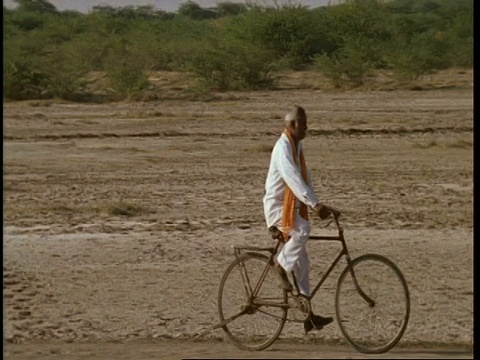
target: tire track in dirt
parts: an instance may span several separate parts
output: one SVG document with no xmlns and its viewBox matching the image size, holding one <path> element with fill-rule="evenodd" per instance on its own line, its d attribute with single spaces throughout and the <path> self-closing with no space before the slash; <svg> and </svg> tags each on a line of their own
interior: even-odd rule
<svg viewBox="0 0 480 360">
<path fill-rule="evenodd" d="M 254 135 L 243 132 L 241 133 L 213 133 L 191 132 L 166 131 L 164 132 L 123 133 L 125 134 L 107 133 L 100 133 L 96 134 L 90 133 L 83 133 L 52 135 L 50 134 L 24 137 L 20 136 L 4 136 L 3 140 L 55 140 L 60 139 L 101 138 L 119 138 L 142 137 L 180 137 L 199 136 L 224 138 L 229 137 L 246 137 Z M 426 134 L 451 132 L 456 133 L 469 132 L 473 132 L 473 127 L 464 126 L 460 127 L 450 126 L 452 127 L 430 127 L 413 129 L 409 129 L 402 127 L 394 129 L 369 129 L 353 128 L 325 130 L 309 130 L 309 136 L 350 136 L 354 135 L 358 136 L 393 135 L 397 135 Z M 261 133 L 256 133 L 255 136 L 273 136 L 278 134 L 274 132 L 269 131 Z"/>
</svg>

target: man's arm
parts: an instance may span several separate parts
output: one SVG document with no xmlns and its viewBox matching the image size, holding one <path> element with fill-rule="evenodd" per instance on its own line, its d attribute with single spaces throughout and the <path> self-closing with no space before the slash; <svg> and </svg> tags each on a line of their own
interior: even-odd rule
<svg viewBox="0 0 480 360">
<path fill-rule="evenodd" d="M 307 173 L 308 185 L 310 188 L 310 189 L 314 190 L 313 187 L 313 183 L 311 173 L 309 169 L 307 169 Z"/>
<path fill-rule="evenodd" d="M 308 187 L 314 191 L 312 177 L 311 172 L 309 168 L 307 168 L 307 183 Z M 299 147 L 299 151 L 303 151 L 303 144 Z"/>
<path fill-rule="evenodd" d="M 323 219 L 327 218 L 328 217 L 330 213 L 326 206 L 323 204 L 319 202 L 317 202 L 317 203 L 313 208 L 314 211 Z M 311 174 L 309 170 L 307 169 L 308 180 L 308 184 L 311 190 L 314 191 L 313 188 L 313 184 Z"/>
<path fill-rule="evenodd" d="M 280 175 L 297 198 L 303 203 L 314 208 L 318 202 L 317 198 L 311 187 L 307 185 L 303 179 L 301 172 L 295 163 L 290 146 L 283 144 L 277 148 L 274 155 Z"/>
</svg>

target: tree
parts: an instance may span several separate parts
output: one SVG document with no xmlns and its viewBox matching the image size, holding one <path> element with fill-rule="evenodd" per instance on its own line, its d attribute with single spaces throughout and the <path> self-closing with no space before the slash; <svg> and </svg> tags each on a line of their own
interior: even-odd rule
<svg viewBox="0 0 480 360">
<path fill-rule="evenodd" d="M 55 6 L 47 0 L 14 0 L 14 2 L 18 4 L 18 11 L 27 11 L 41 13 L 46 13 L 57 14 L 59 13 Z"/>
<path fill-rule="evenodd" d="M 216 12 L 212 10 L 202 8 L 200 5 L 193 1 L 190 0 L 180 5 L 178 10 L 178 14 L 197 20 L 208 19 L 216 18 L 217 16 Z"/>
<path fill-rule="evenodd" d="M 217 8 L 216 8 L 218 15 L 222 17 L 225 16 L 236 15 L 247 11 L 247 7 L 246 5 L 242 3 L 221 2 L 217 4 Z"/>
</svg>

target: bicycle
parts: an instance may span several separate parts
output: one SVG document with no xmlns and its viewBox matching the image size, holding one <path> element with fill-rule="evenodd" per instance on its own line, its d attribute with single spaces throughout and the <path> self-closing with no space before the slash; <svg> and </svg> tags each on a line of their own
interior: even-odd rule
<svg viewBox="0 0 480 360">
<path fill-rule="evenodd" d="M 272 238 L 278 241 L 274 247 L 243 246 L 233 246 L 235 259 L 227 268 L 220 282 L 218 297 L 218 307 L 220 322 L 212 328 L 222 328 L 234 345 L 243 350 L 263 350 L 271 346 L 280 335 L 286 322 L 303 322 L 309 316 L 311 309 L 311 301 L 320 288 L 342 257 L 346 258 L 347 265 L 339 276 L 335 296 L 336 320 L 341 332 L 351 346 L 361 353 L 372 354 L 385 353 L 394 347 L 401 339 L 407 327 L 410 314 L 410 297 L 407 283 L 401 271 L 391 260 L 384 256 L 370 253 L 351 259 L 339 220 L 340 214 L 337 210 L 331 209 L 334 218 L 325 227 L 334 221 L 338 231 L 338 236 L 327 236 L 311 235 L 308 240 L 341 242 L 342 249 L 318 282 L 308 297 L 300 293 L 293 273 L 294 291 L 286 291 L 278 286 L 277 274 L 272 267 L 274 258 L 280 246 L 284 242 L 283 235 L 276 227 L 268 228 Z M 288 318 L 289 310 L 294 318 Z M 257 317 L 260 321 L 254 322 Z"/>
</svg>

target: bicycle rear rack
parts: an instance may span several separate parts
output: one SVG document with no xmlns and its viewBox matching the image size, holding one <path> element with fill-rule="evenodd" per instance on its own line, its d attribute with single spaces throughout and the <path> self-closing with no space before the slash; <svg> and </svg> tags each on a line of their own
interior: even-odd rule
<svg viewBox="0 0 480 360">
<path fill-rule="evenodd" d="M 251 251 L 263 251 L 268 252 L 273 254 L 276 250 L 276 248 L 274 247 L 267 247 L 249 246 L 232 246 L 233 249 L 236 256 L 237 256 L 241 255 L 242 251 L 246 251 L 244 250 Z"/>
</svg>

